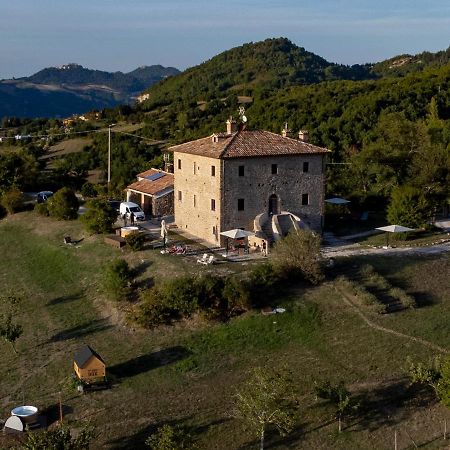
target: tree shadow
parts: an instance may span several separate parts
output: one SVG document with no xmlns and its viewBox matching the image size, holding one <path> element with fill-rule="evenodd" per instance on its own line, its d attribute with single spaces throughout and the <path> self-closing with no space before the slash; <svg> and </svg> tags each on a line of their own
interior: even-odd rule
<svg viewBox="0 0 450 450">
<path fill-rule="evenodd" d="M 141 262 L 136 266 L 132 269 L 132 275 L 133 277 L 137 277 L 143 275 L 148 268 L 153 264 L 151 261 L 141 260 Z"/>
<path fill-rule="evenodd" d="M 174 346 L 153 353 L 142 355 L 124 362 L 115 365 L 108 368 L 108 373 L 120 379 L 131 377 L 147 372 L 151 370 L 171 364 L 187 357 L 192 353 L 182 346 Z"/>
<path fill-rule="evenodd" d="M 57 297 L 51 300 L 46 303 L 46 306 L 52 306 L 60 304 L 63 304 L 78 300 L 82 298 L 83 298 L 83 294 L 81 291 L 76 293 L 64 296 Z"/>
<path fill-rule="evenodd" d="M 157 431 L 161 427 L 164 425 L 168 425 L 173 427 L 180 426 L 195 440 L 196 436 L 199 436 L 204 433 L 207 432 L 210 427 L 222 424 L 232 419 L 229 418 L 222 418 L 207 422 L 201 423 L 198 425 L 186 425 L 186 422 L 193 421 L 193 416 L 190 416 L 183 419 L 177 419 L 158 422 L 150 424 L 138 432 L 131 436 L 121 437 L 107 443 L 109 448 L 113 450 L 126 449 L 132 449 L 136 450 L 149 448 L 145 444 L 146 439 Z"/>
<path fill-rule="evenodd" d="M 46 426 L 48 427 L 60 420 L 60 408 L 59 403 L 55 403 L 50 405 L 41 412 L 41 415 L 45 417 Z M 63 419 L 67 415 L 72 413 L 73 409 L 71 406 L 63 404 L 62 409 Z"/>
<path fill-rule="evenodd" d="M 357 400 L 360 404 L 360 408 L 357 414 L 358 419 L 351 421 L 347 421 L 348 425 L 347 428 L 351 427 L 353 431 L 367 430 L 371 432 L 376 430 L 383 426 L 393 426 L 405 420 L 418 409 L 426 407 L 436 402 L 434 395 L 429 389 L 419 385 L 410 385 L 408 378 L 401 378 L 379 387 L 361 393 L 357 395 Z"/>
<path fill-rule="evenodd" d="M 103 331 L 112 327 L 112 326 L 107 319 L 98 319 L 88 322 L 84 323 L 75 327 L 64 330 L 53 335 L 46 343 L 57 342 L 83 337 L 87 335 Z"/>
</svg>

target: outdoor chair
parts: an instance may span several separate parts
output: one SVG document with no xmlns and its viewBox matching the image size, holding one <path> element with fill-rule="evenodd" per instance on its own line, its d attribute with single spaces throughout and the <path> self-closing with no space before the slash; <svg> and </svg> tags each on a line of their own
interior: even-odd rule
<svg viewBox="0 0 450 450">
<path fill-rule="evenodd" d="M 212 255 L 210 255 L 208 259 L 208 257 L 204 260 L 197 260 L 197 262 L 198 262 L 205 265 L 213 264 L 214 260 L 214 256 Z"/>
<path fill-rule="evenodd" d="M 204 254 L 203 255 L 201 259 L 197 259 L 197 263 L 206 264 L 206 263 L 208 259 L 208 255 L 206 253 Z"/>
</svg>

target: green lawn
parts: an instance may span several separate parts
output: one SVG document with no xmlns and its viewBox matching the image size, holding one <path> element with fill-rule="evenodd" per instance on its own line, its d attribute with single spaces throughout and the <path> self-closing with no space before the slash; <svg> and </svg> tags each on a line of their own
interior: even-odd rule
<svg viewBox="0 0 450 450">
<path fill-rule="evenodd" d="M 425 361 L 431 356 L 429 349 L 419 343 L 371 329 L 343 300 L 333 285 L 333 273 L 323 285 L 312 289 L 299 284 L 287 286 L 273 299 L 273 305 L 286 307 L 286 314 L 264 316 L 255 311 L 223 324 L 207 324 L 200 317 L 151 331 L 135 329 L 126 324 L 122 310 L 105 296 L 100 283 L 103 265 L 119 255 L 142 269 L 138 280 L 144 282 L 206 269 L 197 266 L 195 259 L 161 254 L 155 249 L 131 254 L 106 246 L 101 237 L 86 235 L 78 222 L 58 222 L 27 212 L 0 221 L 0 280 L 3 292 L 13 291 L 23 293 L 19 319 L 25 330 L 17 345 L 19 356 L 6 343 L 0 342 L 0 418 L 6 419 L 11 408 L 24 402 L 44 408 L 55 405 L 61 391 L 68 423 L 75 427 L 86 422 L 93 423 L 99 434 L 95 442 L 98 448 L 139 449 L 149 434 L 162 423 L 181 424 L 190 428 L 201 449 L 254 449 L 252 437 L 240 421 L 232 418 L 233 394 L 251 367 L 257 365 L 290 369 L 299 401 L 297 429 L 284 439 L 269 431 L 267 449 L 392 449 L 394 430 L 399 432 L 399 448 L 413 448 L 406 432 L 419 444 L 431 441 L 424 448 L 445 448 L 444 440 L 436 440 L 444 418 L 450 419 L 450 412 L 423 395 L 417 400 L 410 394 L 403 376 L 406 356 Z M 432 258 L 412 257 L 393 258 L 369 257 L 339 260 L 336 271 L 348 273 L 369 262 L 395 286 L 399 286 L 420 299 L 421 308 L 383 316 L 373 315 L 372 320 L 386 327 L 418 336 L 444 347 L 450 347 L 448 328 L 450 259 L 447 255 Z M 346 423 L 344 433 L 338 434 L 330 409 L 317 403 L 311 393 L 314 380 L 344 380 L 353 392 L 365 398 L 366 411 L 357 419 Z M 73 353 L 84 342 L 97 350 L 106 361 L 113 388 L 81 396 L 67 388 Z M 246 270 L 248 265 L 225 264 L 207 269 L 228 272 Z M 78 248 L 64 245 L 61 240 L 66 233 L 81 241 Z M 8 444 L 0 434 L 0 448 Z"/>
</svg>

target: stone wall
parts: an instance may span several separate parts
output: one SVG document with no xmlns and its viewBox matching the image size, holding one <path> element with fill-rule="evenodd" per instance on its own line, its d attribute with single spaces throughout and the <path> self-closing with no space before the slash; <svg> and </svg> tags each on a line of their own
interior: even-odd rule
<svg viewBox="0 0 450 450">
<path fill-rule="evenodd" d="M 153 198 L 153 213 L 155 216 L 159 216 L 174 215 L 174 196 L 173 192 L 172 192 L 158 198 Z"/>
<path fill-rule="evenodd" d="M 323 218 L 324 190 L 323 155 L 293 155 L 291 156 L 261 157 L 230 159 L 224 161 L 224 176 L 223 209 L 227 213 L 223 215 L 222 225 L 223 229 L 243 228 L 248 229 L 253 220 L 258 214 L 269 211 L 269 197 L 275 194 L 279 203 L 279 210 L 291 212 L 301 218 L 311 229 L 321 231 Z M 302 205 L 302 194 L 309 194 L 309 205 Z M 238 203 L 239 199 L 243 200 L 243 210 L 238 211 Z M 308 172 L 303 172 L 304 161 L 309 163 Z M 272 174 L 272 164 L 277 164 L 277 174 Z M 244 175 L 239 177 L 239 166 L 244 166 Z"/>
<path fill-rule="evenodd" d="M 213 245 L 219 245 L 221 202 L 220 176 L 221 172 L 221 160 L 212 158 L 182 153 L 174 152 L 174 202 L 175 222 L 179 228 L 199 237 Z M 211 199 L 215 199 L 215 211 L 211 210 Z M 215 166 L 215 176 L 211 176 L 211 166 Z M 178 168 L 178 160 L 181 160 L 181 169 Z M 179 197 L 181 191 L 181 201 Z"/>
</svg>

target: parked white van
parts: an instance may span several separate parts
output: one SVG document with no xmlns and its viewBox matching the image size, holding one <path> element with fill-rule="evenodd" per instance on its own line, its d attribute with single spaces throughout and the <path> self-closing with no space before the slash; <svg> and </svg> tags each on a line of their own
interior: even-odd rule
<svg viewBox="0 0 450 450">
<path fill-rule="evenodd" d="M 121 202 L 120 205 L 120 209 L 119 209 L 121 218 L 125 214 L 128 219 L 130 219 L 131 212 L 132 213 L 133 213 L 136 220 L 141 220 L 141 221 L 145 220 L 145 215 L 142 209 L 136 204 L 132 202 Z"/>
</svg>

